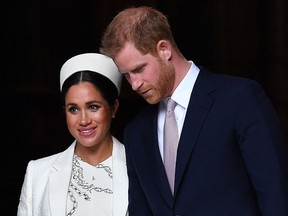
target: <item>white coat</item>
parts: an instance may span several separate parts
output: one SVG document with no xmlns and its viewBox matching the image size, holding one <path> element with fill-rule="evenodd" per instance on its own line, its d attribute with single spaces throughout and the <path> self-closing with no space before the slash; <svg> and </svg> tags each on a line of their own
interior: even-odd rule
<svg viewBox="0 0 288 216">
<path fill-rule="evenodd" d="M 35 160 L 31 160 L 28 164 L 23 184 L 21 191 L 20 200 L 18 207 L 17 216 L 65 216 L 68 188 L 71 176 L 73 155 L 76 142 L 75 140 L 65 151 L 43 158 Z M 113 147 L 112 154 L 113 158 L 112 162 L 113 172 L 113 216 L 123 216 L 128 215 L 127 211 L 128 203 L 128 180 L 124 145 L 118 141 L 114 136 L 113 139 Z"/>
</svg>

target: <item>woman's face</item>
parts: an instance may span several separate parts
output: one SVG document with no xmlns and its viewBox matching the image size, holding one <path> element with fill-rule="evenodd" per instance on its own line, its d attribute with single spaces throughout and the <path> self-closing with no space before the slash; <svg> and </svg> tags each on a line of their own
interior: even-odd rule
<svg viewBox="0 0 288 216">
<path fill-rule="evenodd" d="M 103 145 L 111 141 L 110 129 L 111 121 L 114 116 L 116 112 L 118 107 L 118 103 L 116 103 L 115 107 L 111 108 L 106 100 L 102 96 L 99 90 L 92 84 L 88 82 L 83 82 L 75 85 L 71 86 L 66 95 L 65 100 L 65 106 L 66 122 L 69 130 L 72 135 L 77 141 L 77 143 L 84 147 L 91 148 L 98 148 Z"/>
</svg>

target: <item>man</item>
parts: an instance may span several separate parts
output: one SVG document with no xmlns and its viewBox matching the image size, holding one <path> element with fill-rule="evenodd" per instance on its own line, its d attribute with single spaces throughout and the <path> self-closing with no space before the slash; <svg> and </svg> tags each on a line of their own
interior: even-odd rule
<svg viewBox="0 0 288 216">
<path fill-rule="evenodd" d="M 126 149 L 129 184 L 129 216 L 145 216 L 151 215 L 160 216 L 170 216 L 174 215 L 185 216 L 288 216 L 288 180 L 287 175 L 288 169 L 287 148 L 277 116 L 273 107 L 263 89 L 256 82 L 251 80 L 213 73 L 202 67 L 198 67 L 182 55 L 173 38 L 167 18 L 161 12 L 149 7 L 127 8 L 118 14 L 109 25 L 103 35 L 100 52 L 112 57 L 119 70 L 126 78 L 131 85 L 132 89 L 140 95 L 151 105 L 146 108 L 128 124 L 124 133 L 124 142 Z M 179 140 L 176 144 L 177 159 L 175 163 L 174 175 L 175 179 L 170 182 L 170 175 L 168 171 L 173 165 L 166 166 L 166 155 L 165 151 L 168 141 L 164 141 L 164 127 L 166 104 L 170 98 L 176 101 L 175 113 L 177 124 L 175 131 L 178 135 Z"/>
</svg>

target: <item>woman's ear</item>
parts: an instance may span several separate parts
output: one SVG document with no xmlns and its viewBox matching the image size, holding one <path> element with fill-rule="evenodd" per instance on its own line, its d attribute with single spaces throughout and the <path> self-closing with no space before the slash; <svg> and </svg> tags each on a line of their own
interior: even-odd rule
<svg viewBox="0 0 288 216">
<path fill-rule="evenodd" d="M 116 99 L 113 107 L 112 114 L 112 118 L 115 118 L 117 112 L 119 107 L 119 99 Z"/>
</svg>

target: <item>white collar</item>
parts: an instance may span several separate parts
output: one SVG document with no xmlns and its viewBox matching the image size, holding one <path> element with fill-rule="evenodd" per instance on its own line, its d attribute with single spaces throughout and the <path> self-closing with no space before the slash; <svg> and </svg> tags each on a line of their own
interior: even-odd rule
<svg viewBox="0 0 288 216">
<path fill-rule="evenodd" d="M 193 89 L 195 83 L 200 70 L 194 63 L 190 60 L 191 65 L 189 70 L 187 74 L 186 74 L 184 78 L 177 87 L 173 93 L 171 97 L 172 99 L 184 108 L 187 109 L 190 98 L 191 93 Z"/>
</svg>

